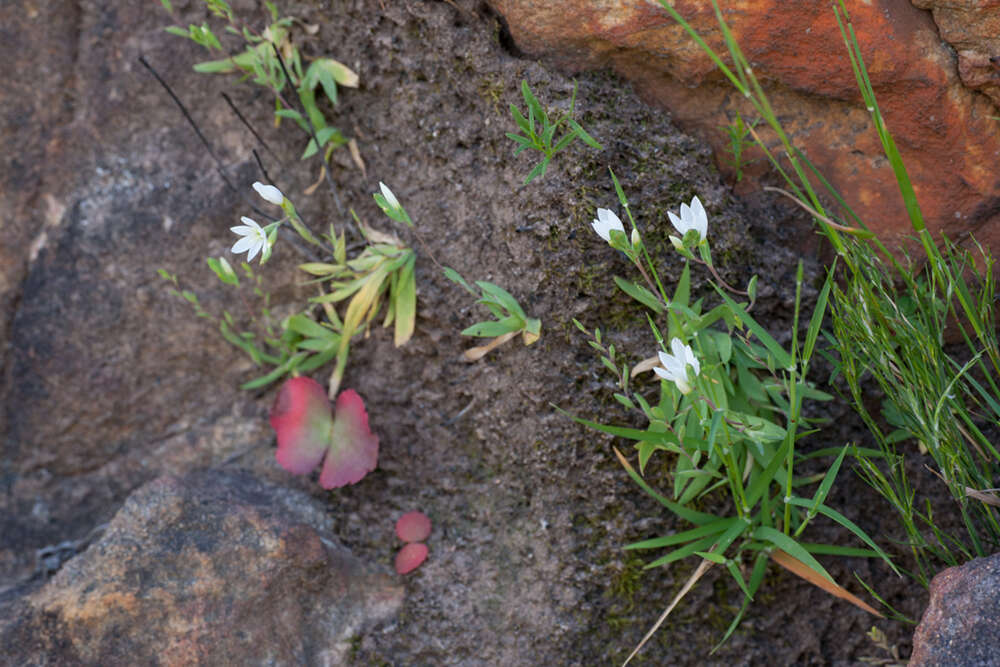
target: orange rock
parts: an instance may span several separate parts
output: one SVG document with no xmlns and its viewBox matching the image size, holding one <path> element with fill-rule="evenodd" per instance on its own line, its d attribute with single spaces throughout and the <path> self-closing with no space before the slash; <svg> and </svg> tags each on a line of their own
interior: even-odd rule
<svg viewBox="0 0 1000 667">
<path fill-rule="evenodd" d="M 852 19 L 882 113 L 907 166 L 929 228 L 956 238 L 969 231 L 994 248 L 1000 248 L 1000 229 L 990 223 L 1000 221 L 1000 181 L 995 170 L 1000 158 L 1000 122 L 989 118 L 1000 114 L 989 99 L 963 86 L 954 52 L 941 40 L 931 14 L 903 0 L 873 0 L 867 3 L 850 3 Z M 888 243 L 897 243 L 912 232 L 894 178 L 857 88 L 843 40 L 829 3 L 794 3 L 775 0 L 721 2 L 726 20 L 755 70 L 790 137 L 832 182 L 858 214 Z M 504 17 L 519 49 L 571 70 L 610 67 L 632 82 L 645 99 L 668 109 L 680 127 L 704 137 L 722 159 L 729 140 L 721 127 L 739 112 L 753 120 L 752 109 L 678 24 L 654 0 L 607 3 L 578 0 L 556 3 L 539 3 L 528 0 L 491 0 Z M 679 0 L 673 5 L 717 51 L 725 52 L 710 0 Z M 763 168 L 749 171 L 748 187 L 753 187 Z M 733 171 L 719 159 L 722 171 Z"/>
</svg>

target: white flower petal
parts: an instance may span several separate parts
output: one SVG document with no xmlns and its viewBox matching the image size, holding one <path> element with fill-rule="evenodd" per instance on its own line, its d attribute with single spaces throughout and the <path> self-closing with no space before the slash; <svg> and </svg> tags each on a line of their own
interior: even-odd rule
<svg viewBox="0 0 1000 667">
<path fill-rule="evenodd" d="M 691 207 L 693 218 L 693 228 L 697 230 L 702 239 L 707 238 L 707 214 L 702 204 L 696 195 L 692 200 Z"/>
<path fill-rule="evenodd" d="M 668 216 L 672 224 L 681 236 L 685 233 L 687 228 L 684 221 L 672 212 L 672 211 L 668 211 Z"/>
<path fill-rule="evenodd" d="M 399 202 L 393 193 L 384 183 L 380 181 L 379 184 L 382 196 L 384 197 L 387 203 L 391 208 L 396 209 L 401 208 Z"/>
<path fill-rule="evenodd" d="M 254 220 L 250 218 L 245 216 L 241 216 L 241 221 L 257 231 L 262 233 L 262 229 L 258 223 Z"/>
<path fill-rule="evenodd" d="M 258 242 L 252 245 L 249 250 L 247 258 L 247 262 L 252 261 L 261 249 L 262 244 Z"/>
<path fill-rule="evenodd" d="M 262 198 L 271 203 L 280 206 L 284 200 L 284 196 L 279 189 L 272 185 L 266 185 L 260 182 L 254 182 L 253 187 Z"/>
<path fill-rule="evenodd" d="M 597 211 L 597 218 L 592 222 L 592 226 L 596 233 L 605 241 L 610 242 L 610 234 L 611 230 L 617 230 L 624 233 L 624 227 L 621 221 L 615 213 L 608 209 L 599 208 Z"/>
<path fill-rule="evenodd" d="M 245 236 L 237 241 L 234 245 L 231 250 L 234 254 L 240 254 L 250 249 L 254 245 L 255 241 L 250 237 Z"/>
</svg>

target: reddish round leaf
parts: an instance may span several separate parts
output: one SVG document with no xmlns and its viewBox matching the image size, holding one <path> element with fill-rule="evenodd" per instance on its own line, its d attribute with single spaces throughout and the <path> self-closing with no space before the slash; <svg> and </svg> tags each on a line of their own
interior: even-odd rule
<svg viewBox="0 0 1000 667">
<path fill-rule="evenodd" d="M 288 379 L 283 385 L 270 411 L 270 422 L 277 435 L 278 446 L 276 457 L 280 465 L 293 474 L 307 474 L 320 463 L 330 445 L 330 434 L 333 427 L 333 415 L 325 392 L 319 383 L 305 376 Z"/>
<path fill-rule="evenodd" d="M 403 575 L 412 571 L 421 565 L 426 560 L 428 553 L 428 547 L 422 543 L 408 543 L 398 553 L 395 560 L 395 568 L 398 574 Z"/>
<path fill-rule="evenodd" d="M 395 529 L 396 533 L 400 540 L 408 543 L 425 541 L 431 533 L 431 523 L 429 518 L 421 512 L 417 511 L 412 511 L 405 514 L 397 521 Z"/>
</svg>

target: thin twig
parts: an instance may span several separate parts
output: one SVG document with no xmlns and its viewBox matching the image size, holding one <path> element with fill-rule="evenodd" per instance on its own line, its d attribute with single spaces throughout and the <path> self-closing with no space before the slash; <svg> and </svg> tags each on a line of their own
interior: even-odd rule
<svg viewBox="0 0 1000 667">
<path fill-rule="evenodd" d="M 257 149 L 252 149 L 252 154 L 264 178 L 268 183 L 273 184 L 273 180 L 272 180 L 263 164 L 262 160 L 256 150 Z"/>
<path fill-rule="evenodd" d="M 270 217 L 261 209 L 240 189 L 236 188 L 230 180 L 221 161 L 189 112 L 184 104 L 160 75 L 141 54 L 138 59 L 160 84 L 175 103 L 198 137 L 206 150 L 215 162 L 220 175 L 227 186 L 242 197 L 250 206 L 254 212 L 263 217 Z"/>
<path fill-rule="evenodd" d="M 226 92 L 221 92 L 221 95 L 234 113 L 243 124 L 252 134 L 263 147 L 280 163 L 280 159 L 270 147 L 264 139 L 259 135 L 255 129 L 243 115 Z"/>
</svg>

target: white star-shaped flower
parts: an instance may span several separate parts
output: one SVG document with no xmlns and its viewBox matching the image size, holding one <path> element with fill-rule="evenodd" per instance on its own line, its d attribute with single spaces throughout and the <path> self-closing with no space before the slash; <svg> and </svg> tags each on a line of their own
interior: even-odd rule
<svg viewBox="0 0 1000 667">
<path fill-rule="evenodd" d="M 266 185 L 260 182 L 254 182 L 253 187 L 260 196 L 270 203 L 281 206 L 284 200 L 284 196 L 279 189 L 272 185 Z"/>
<path fill-rule="evenodd" d="M 605 241 L 610 242 L 610 234 L 611 230 L 617 230 L 624 233 L 624 227 L 620 219 L 615 213 L 608 209 L 599 208 L 597 211 L 597 218 L 592 222 L 592 226 L 595 232 Z"/>
<path fill-rule="evenodd" d="M 672 355 L 661 351 L 658 355 L 663 368 L 655 367 L 654 372 L 662 378 L 673 382 L 683 394 L 689 393 L 692 389 L 690 381 L 700 373 L 700 364 L 691 347 L 683 343 L 680 339 L 675 337 L 671 342 Z M 693 371 L 689 379 L 687 367 L 692 367 Z"/>
<path fill-rule="evenodd" d="M 266 233 L 256 221 L 244 216 L 240 218 L 244 225 L 231 227 L 231 231 L 235 233 L 241 237 L 234 245 L 231 250 L 233 253 L 238 254 L 244 252 L 248 252 L 247 261 L 252 261 L 257 254 L 269 248 L 270 244 Z"/>
<path fill-rule="evenodd" d="M 707 238 L 707 214 L 702 204 L 696 195 L 692 200 L 690 206 L 682 203 L 680 207 L 680 217 L 668 210 L 668 215 L 672 224 L 682 237 L 690 230 L 693 229 L 697 231 L 699 235 L 699 240 Z"/>
</svg>

